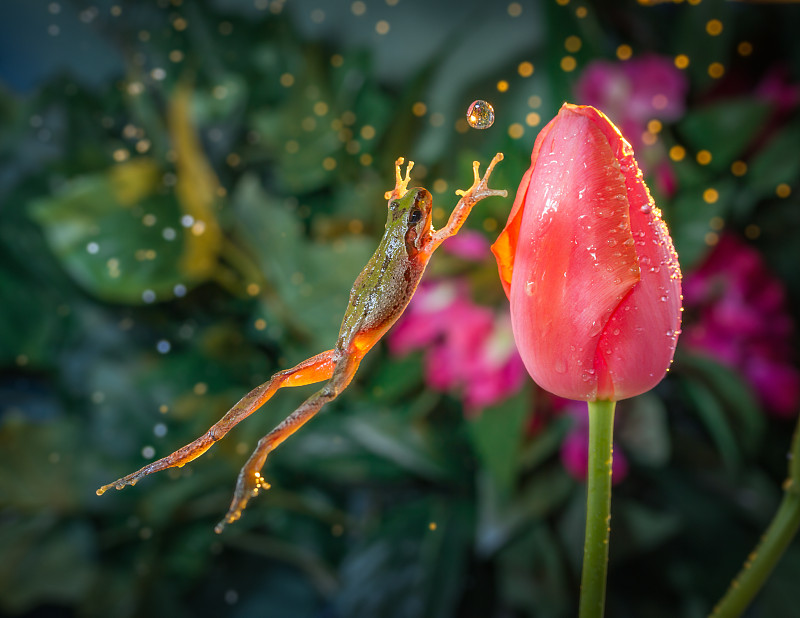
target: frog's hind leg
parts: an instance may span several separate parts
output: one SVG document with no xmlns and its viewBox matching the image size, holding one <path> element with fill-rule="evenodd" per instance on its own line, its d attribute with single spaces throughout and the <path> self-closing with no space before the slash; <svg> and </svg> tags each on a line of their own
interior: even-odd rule
<svg viewBox="0 0 800 618">
<path fill-rule="evenodd" d="M 329 350 L 306 360 L 294 367 L 277 373 L 268 381 L 254 389 L 246 395 L 203 435 L 192 442 L 163 458 L 149 464 L 137 471 L 100 488 L 95 492 L 99 495 L 111 488 L 121 489 L 128 485 L 132 485 L 145 476 L 172 467 L 180 467 L 200 456 L 237 424 L 258 409 L 271 398 L 279 388 L 307 385 L 330 379 L 336 366 L 337 354 L 335 350 Z"/>
<path fill-rule="evenodd" d="M 261 488 L 270 488 L 260 475 L 268 454 L 311 419 L 324 405 L 337 397 L 350 383 L 359 365 L 363 355 L 350 354 L 343 357 L 337 364 L 330 379 L 321 390 L 310 397 L 268 434 L 259 440 L 257 447 L 241 470 L 238 477 L 234 495 L 228 513 L 216 527 L 216 532 L 221 532 L 225 525 L 239 519 L 250 498 L 256 495 Z"/>
</svg>

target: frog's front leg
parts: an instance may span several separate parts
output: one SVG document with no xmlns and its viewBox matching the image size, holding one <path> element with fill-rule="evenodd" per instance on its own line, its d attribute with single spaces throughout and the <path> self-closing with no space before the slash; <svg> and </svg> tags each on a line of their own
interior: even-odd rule
<svg viewBox="0 0 800 618">
<path fill-rule="evenodd" d="M 452 212 L 447 224 L 441 229 L 432 233 L 428 249 L 431 253 L 445 240 L 459 231 L 475 204 L 486 197 L 494 196 L 507 197 L 507 190 L 493 190 L 488 187 L 488 181 L 497 163 L 503 160 L 503 153 L 497 153 L 489 165 L 483 177 L 479 176 L 479 161 L 473 161 L 473 170 L 474 178 L 472 186 L 467 191 L 459 190 L 455 192 L 462 197 Z"/>
<path fill-rule="evenodd" d="M 128 485 L 133 485 L 145 476 L 173 467 L 180 467 L 200 456 L 230 431 L 235 425 L 258 409 L 272 397 L 277 390 L 283 387 L 299 386 L 321 382 L 332 377 L 337 363 L 338 354 L 336 350 L 329 350 L 306 360 L 292 368 L 278 372 L 267 382 L 254 389 L 246 395 L 203 435 L 192 442 L 163 458 L 149 464 L 131 474 L 121 478 L 98 489 L 96 493 L 100 495 L 111 488 L 121 489 Z"/>
<path fill-rule="evenodd" d="M 269 453 L 315 416 L 324 405 L 334 399 L 348 386 L 356 372 L 365 352 L 361 352 L 353 345 L 353 350 L 344 354 L 337 363 L 330 379 L 321 390 L 310 397 L 268 434 L 259 440 L 256 448 L 240 471 L 232 501 L 227 514 L 215 527 L 215 532 L 220 533 L 226 524 L 239 520 L 251 497 L 256 496 L 261 488 L 268 489 L 269 485 L 260 474 Z"/>
</svg>

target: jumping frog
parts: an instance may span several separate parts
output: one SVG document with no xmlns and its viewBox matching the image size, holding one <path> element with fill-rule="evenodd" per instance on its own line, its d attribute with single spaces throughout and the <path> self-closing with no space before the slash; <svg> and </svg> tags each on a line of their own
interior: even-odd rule
<svg viewBox="0 0 800 618">
<path fill-rule="evenodd" d="M 424 188 L 407 188 L 413 163 L 409 160 L 404 177 L 401 173 L 402 157 L 395 164 L 396 187 L 384 196 L 388 201 L 388 216 L 384 234 L 375 252 L 354 283 L 335 347 L 306 360 L 292 368 L 278 372 L 268 381 L 249 392 L 203 435 L 173 453 L 97 490 L 98 496 L 111 488 L 121 489 L 152 473 L 173 467 L 181 467 L 201 455 L 236 425 L 267 402 L 279 388 L 299 386 L 327 381 L 321 389 L 307 399 L 291 414 L 261 440 L 239 474 L 232 502 L 227 513 L 214 530 L 221 532 L 225 525 L 239 519 L 250 498 L 269 486 L 260 474 L 268 454 L 314 416 L 324 405 L 337 397 L 350 383 L 363 357 L 399 318 L 412 298 L 432 254 L 443 241 L 458 232 L 475 204 L 486 197 L 507 195 L 507 191 L 488 189 L 488 180 L 497 162 L 502 161 L 503 153 L 497 153 L 481 179 L 477 160 L 473 164 L 474 182 L 468 190 L 455 192 L 461 196 L 444 228 L 437 231 L 432 226 L 432 195 Z"/>
</svg>

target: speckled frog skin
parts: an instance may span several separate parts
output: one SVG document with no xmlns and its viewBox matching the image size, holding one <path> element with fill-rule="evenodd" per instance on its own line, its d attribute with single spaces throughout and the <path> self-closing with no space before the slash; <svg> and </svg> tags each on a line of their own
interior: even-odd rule
<svg viewBox="0 0 800 618">
<path fill-rule="evenodd" d="M 225 525 L 239 519 L 250 498 L 269 486 L 260 474 L 268 454 L 309 420 L 328 402 L 334 399 L 349 385 L 363 357 L 400 317 L 413 296 L 432 254 L 444 240 L 458 232 L 475 204 L 486 197 L 507 195 L 506 191 L 488 189 L 488 180 L 495 166 L 504 157 L 498 152 L 481 179 L 478 162 L 473 163 L 474 181 L 469 190 L 457 192 L 461 197 L 444 227 L 436 232 L 432 225 L 432 195 L 424 188 L 407 189 L 413 162 L 409 162 L 403 177 L 400 168 L 404 159 L 398 159 L 395 166 L 396 181 L 394 189 L 385 195 L 388 202 L 388 216 L 384 233 L 376 250 L 354 283 L 335 347 L 306 360 L 292 368 L 281 371 L 246 395 L 203 435 L 173 453 L 97 490 L 98 496 L 111 488 L 121 489 L 152 473 L 172 467 L 180 467 L 200 456 L 237 424 L 265 404 L 279 388 L 325 382 L 323 387 L 303 402 L 298 408 L 261 440 L 239 474 L 233 499 L 227 513 L 215 530 L 220 533 Z"/>
<path fill-rule="evenodd" d="M 425 188 L 411 188 L 402 198 L 390 199 L 388 216 L 384 234 L 375 252 L 356 280 L 350 294 L 348 306 L 344 316 L 336 346 L 336 350 L 345 351 L 357 341 L 359 336 L 369 332 L 379 339 L 400 316 L 412 298 L 427 265 L 427 259 L 421 259 L 420 251 L 431 241 L 431 221 L 432 195 Z"/>
</svg>

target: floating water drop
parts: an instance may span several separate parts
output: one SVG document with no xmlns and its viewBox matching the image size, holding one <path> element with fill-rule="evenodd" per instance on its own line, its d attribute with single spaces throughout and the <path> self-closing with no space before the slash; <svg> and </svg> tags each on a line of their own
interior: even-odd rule
<svg viewBox="0 0 800 618">
<path fill-rule="evenodd" d="M 476 100 L 469 106 L 466 117 L 469 125 L 473 128 L 478 129 L 485 129 L 490 127 L 494 123 L 495 117 L 494 110 L 491 104 L 483 100 Z"/>
</svg>

